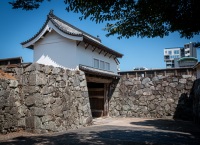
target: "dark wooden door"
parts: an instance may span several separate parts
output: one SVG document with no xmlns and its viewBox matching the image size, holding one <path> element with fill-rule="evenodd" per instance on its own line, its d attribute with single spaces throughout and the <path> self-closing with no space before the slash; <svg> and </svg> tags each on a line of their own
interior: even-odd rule
<svg viewBox="0 0 200 145">
<path fill-rule="evenodd" d="M 90 83 L 88 84 L 88 88 L 90 103 L 92 114 L 93 117 L 100 117 L 104 116 L 105 112 L 104 114 L 104 101 L 105 103 L 104 98 L 105 93 L 104 90 L 104 84 L 100 83 Z"/>
</svg>

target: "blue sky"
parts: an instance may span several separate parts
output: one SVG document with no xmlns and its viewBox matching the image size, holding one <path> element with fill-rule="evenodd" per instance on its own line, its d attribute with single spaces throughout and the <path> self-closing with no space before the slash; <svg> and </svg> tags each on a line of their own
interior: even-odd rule
<svg viewBox="0 0 200 145">
<path fill-rule="evenodd" d="M 119 40 L 116 35 L 108 37 L 104 36 L 107 32 L 102 30 L 106 24 L 97 24 L 89 20 L 90 19 L 80 21 L 79 18 L 82 14 L 78 14 L 70 12 L 70 13 L 65 10 L 66 5 L 63 2 L 63 0 L 51 0 L 51 2 L 43 2 L 40 8 L 32 11 L 24 11 L 20 9 L 12 9 L 8 2 L 9 0 L 0 0 L 0 21 L 1 19 L 0 28 L 0 59 L 5 58 L 22 56 L 25 62 L 32 62 L 33 58 L 33 51 L 22 47 L 20 43 L 30 38 L 37 33 L 44 23 L 49 12 L 52 8 L 54 10 L 54 14 L 71 24 L 85 31 L 94 36 L 99 35 L 101 40 L 103 44 L 125 55 L 120 60 L 119 58 L 121 71 L 131 70 L 135 67 L 160 68 L 165 68 L 165 65 L 163 57 L 163 49 L 173 47 L 183 47 L 184 43 L 195 42 L 200 41 L 200 35 L 196 36 L 191 39 L 180 38 L 179 34 L 177 33 L 170 34 L 169 36 L 162 38 L 140 38 L 134 37 L 127 39 L 124 38 Z"/>
</svg>

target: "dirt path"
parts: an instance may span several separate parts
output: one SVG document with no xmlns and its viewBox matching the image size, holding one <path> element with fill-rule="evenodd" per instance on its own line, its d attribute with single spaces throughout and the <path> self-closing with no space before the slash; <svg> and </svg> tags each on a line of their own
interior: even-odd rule
<svg viewBox="0 0 200 145">
<path fill-rule="evenodd" d="M 9 134 L 7 135 L 0 135 L 0 144 L 18 144 L 16 145 L 26 144 L 33 145 L 38 144 L 40 145 L 45 144 L 49 144 L 53 145 L 58 144 L 115 144 L 144 144 L 153 145 L 170 144 L 183 145 L 181 144 L 190 145 L 200 144 L 200 126 L 196 125 L 191 122 L 178 121 L 162 119 L 152 119 L 130 118 L 99 118 L 94 120 L 94 125 L 88 127 L 82 128 L 75 130 L 69 130 L 65 132 L 61 133 L 46 134 L 40 135 L 23 132 Z"/>
</svg>

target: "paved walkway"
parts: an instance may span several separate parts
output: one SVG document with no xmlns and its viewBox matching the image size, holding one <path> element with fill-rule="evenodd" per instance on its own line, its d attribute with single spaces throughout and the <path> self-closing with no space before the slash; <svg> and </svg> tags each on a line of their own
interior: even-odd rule
<svg viewBox="0 0 200 145">
<path fill-rule="evenodd" d="M 98 145 L 98 144 L 102 145 L 106 144 L 123 145 L 123 144 L 127 145 L 131 144 L 146 145 L 163 145 L 168 144 L 183 145 L 195 145 L 200 144 L 200 126 L 194 124 L 190 122 L 179 121 L 159 119 L 151 119 L 129 118 L 99 118 L 94 120 L 94 125 L 88 127 L 82 128 L 75 130 L 71 130 L 61 133 L 47 134 L 43 135 L 27 134 L 23 134 L 22 136 L 8 137 L 6 138 L 4 135 L 4 140 L 2 140 L 2 136 L 0 136 L 0 144 L 5 145 L 3 144 L 9 145 L 13 144 L 20 145 L 24 144 L 33 145 L 37 144 L 42 145 L 42 144 L 47 145 L 47 144 L 54 145 L 59 144 L 64 144 L 68 145 L 73 144 L 84 144 L 86 145 L 91 144 Z"/>
</svg>

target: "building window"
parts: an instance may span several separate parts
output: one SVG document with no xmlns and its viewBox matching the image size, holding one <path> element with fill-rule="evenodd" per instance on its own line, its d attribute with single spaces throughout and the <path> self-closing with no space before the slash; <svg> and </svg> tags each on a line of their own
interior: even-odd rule
<svg viewBox="0 0 200 145">
<path fill-rule="evenodd" d="M 94 68 L 99 68 L 99 60 L 98 59 L 94 59 Z"/>
<path fill-rule="evenodd" d="M 110 64 L 106 62 L 105 63 L 105 70 L 110 70 Z"/>
<path fill-rule="evenodd" d="M 179 50 L 174 50 L 174 54 L 179 54 Z"/>
<path fill-rule="evenodd" d="M 100 61 L 100 69 L 103 69 L 104 71 L 104 61 Z"/>
<path fill-rule="evenodd" d="M 171 55 L 172 53 L 172 51 L 168 51 L 168 54 Z"/>
<path fill-rule="evenodd" d="M 110 70 L 110 63 L 102 61 L 103 60 L 94 59 L 94 68 L 96 68 L 104 70 Z"/>
</svg>

